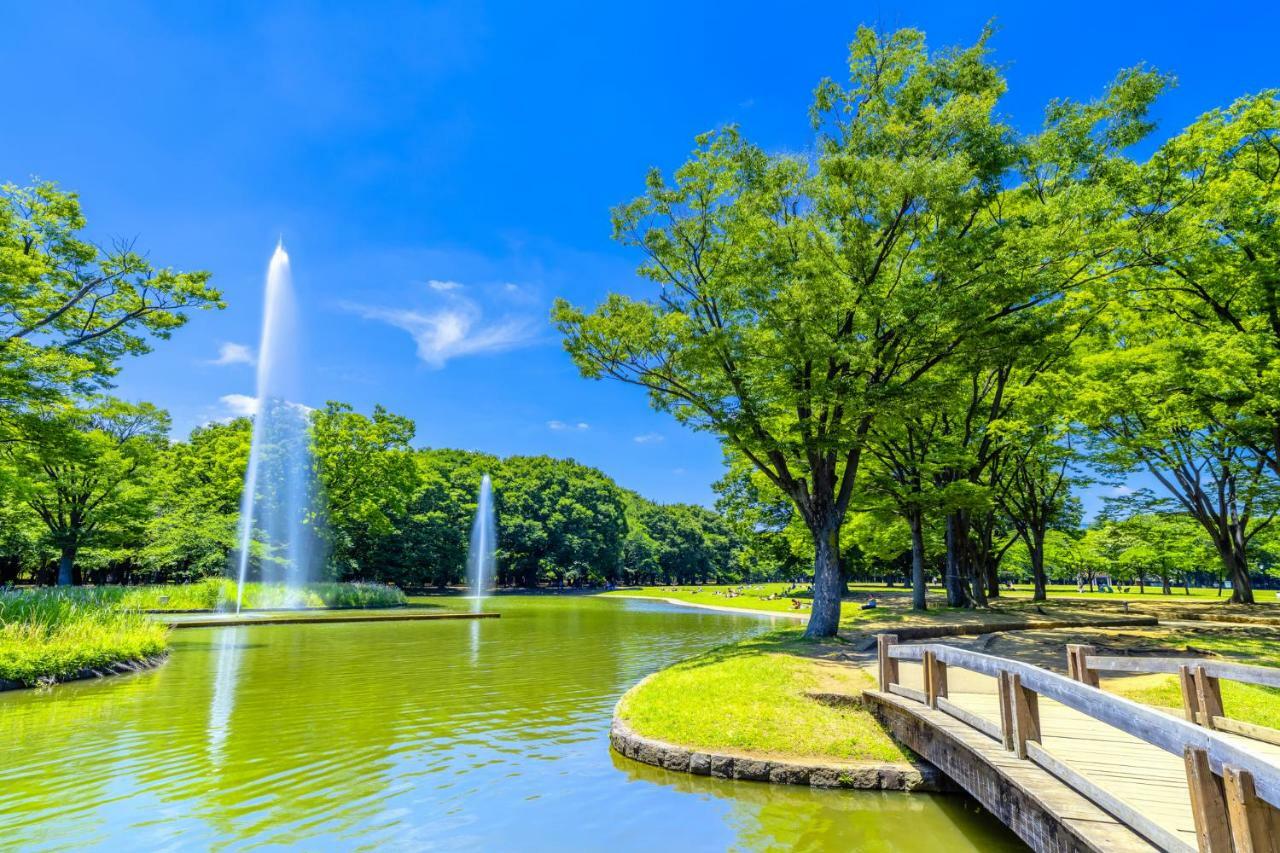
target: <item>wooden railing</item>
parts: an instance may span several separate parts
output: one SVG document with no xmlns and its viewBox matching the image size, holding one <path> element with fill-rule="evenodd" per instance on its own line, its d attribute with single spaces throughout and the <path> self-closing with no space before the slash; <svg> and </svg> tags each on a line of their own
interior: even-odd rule
<svg viewBox="0 0 1280 853">
<path fill-rule="evenodd" d="M 1099 686 L 1099 672 L 1117 672 L 1143 674 L 1173 674 L 1178 676 L 1185 717 L 1188 721 L 1213 730 L 1223 731 L 1280 746 L 1280 730 L 1232 719 L 1225 710 L 1221 690 L 1221 680 L 1280 688 L 1280 668 L 1255 666 L 1214 660 L 1161 657 L 1128 657 L 1095 655 L 1096 649 L 1088 645 L 1067 645 L 1068 666 L 1071 677 L 1095 687 Z"/>
<path fill-rule="evenodd" d="M 1184 759 L 1198 846 L 1205 853 L 1239 853 L 1280 850 L 1280 768 L 1211 729 L 1099 689 L 1093 674 L 1111 664 L 1076 648 L 1068 654 L 1078 662 L 1071 678 L 1022 662 L 939 644 L 898 645 L 895 635 L 879 635 L 879 690 L 919 702 L 949 715 L 992 737 L 1020 758 L 1030 760 L 1089 799 L 1153 843 L 1166 850 L 1190 850 L 1180 838 L 1066 764 L 1043 748 L 1039 703 L 1041 695 Z M 993 677 L 997 680 L 1000 714 L 1000 725 L 955 704 L 947 698 L 947 668 L 956 667 Z M 924 691 L 899 684 L 899 662 L 905 660 L 922 663 Z M 1206 678 L 1220 678 L 1232 664 L 1205 663 Z M 1215 709 L 1211 700 L 1197 708 Z"/>
</svg>

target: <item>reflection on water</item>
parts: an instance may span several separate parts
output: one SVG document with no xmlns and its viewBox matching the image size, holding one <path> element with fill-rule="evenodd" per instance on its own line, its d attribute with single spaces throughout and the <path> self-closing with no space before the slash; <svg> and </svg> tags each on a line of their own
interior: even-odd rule
<svg viewBox="0 0 1280 853">
<path fill-rule="evenodd" d="M 215 770 L 222 764 L 222 748 L 227 736 L 234 699 L 241 651 L 239 646 L 240 628 L 234 627 L 219 632 L 213 696 L 211 702 L 208 731 L 209 762 Z"/>
<path fill-rule="evenodd" d="M 203 849 L 271 844 L 317 849 L 364 848 L 691 850 L 809 848 L 993 850 L 1013 845 L 1007 833 L 959 799 L 791 789 L 666 773 L 612 756 L 607 745 L 608 720 L 616 697 L 644 674 L 701 649 L 761 629 L 754 619 L 635 601 L 543 597 L 490 599 L 502 620 L 189 629 L 175 633 L 172 659 L 154 672 L 0 695 L 0 837 L 6 846 L 54 850 L 75 846 Z"/>
</svg>

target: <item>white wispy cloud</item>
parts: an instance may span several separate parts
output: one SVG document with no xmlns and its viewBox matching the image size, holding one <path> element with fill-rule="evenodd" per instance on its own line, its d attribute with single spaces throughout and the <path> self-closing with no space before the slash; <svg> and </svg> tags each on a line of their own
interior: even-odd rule
<svg viewBox="0 0 1280 853">
<path fill-rule="evenodd" d="M 217 420 L 225 420 L 243 417 L 252 417 L 258 413 L 260 405 L 258 397 L 242 394 L 228 394 L 220 397 L 219 402 L 225 415 Z M 288 406 L 307 415 L 315 409 L 300 403 L 288 402 Z"/>
<path fill-rule="evenodd" d="M 652 432 L 638 435 L 633 438 L 636 443 L 645 444 L 656 443 L 664 441 L 664 436 L 658 433 Z"/>
<path fill-rule="evenodd" d="M 253 365 L 255 360 L 252 348 L 247 345 L 233 342 L 225 342 L 220 345 L 217 358 L 209 360 L 209 364 L 220 366 L 239 364 Z"/>
<path fill-rule="evenodd" d="M 221 396 L 218 400 L 226 410 L 230 412 L 232 417 L 245 417 L 255 415 L 258 409 L 258 399 L 252 396 L 240 394 L 229 394 Z"/>
<path fill-rule="evenodd" d="M 590 425 L 585 422 L 569 423 L 558 420 L 551 420 L 547 422 L 547 427 L 554 431 L 560 431 L 575 430 L 582 431 L 590 429 Z"/>
<path fill-rule="evenodd" d="M 427 284 L 444 298 L 444 306 L 433 310 L 406 309 L 359 305 L 344 305 L 345 309 L 367 319 L 382 322 L 409 333 L 416 343 L 418 358 L 433 368 L 442 368 L 450 359 L 463 356 L 502 352 L 532 344 L 536 339 L 541 325 L 531 316 L 507 316 L 491 322 L 485 322 L 484 312 L 479 303 L 461 294 L 463 286 L 455 282 L 433 281 Z"/>
</svg>

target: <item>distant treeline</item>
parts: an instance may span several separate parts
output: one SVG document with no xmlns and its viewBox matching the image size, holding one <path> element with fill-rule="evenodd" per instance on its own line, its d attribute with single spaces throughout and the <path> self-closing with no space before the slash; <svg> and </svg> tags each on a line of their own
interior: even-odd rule
<svg viewBox="0 0 1280 853">
<path fill-rule="evenodd" d="M 414 422 L 379 408 L 369 417 L 335 402 L 312 414 L 314 475 L 324 498 L 308 522 L 324 578 L 389 582 L 413 589 L 464 583 L 469 533 L 481 476 L 492 476 L 499 527 L 498 583 L 517 586 L 719 581 L 740 579 L 740 544 L 717 512 L 689 504 L 659 505 L 620 487 L 600 471 L 569 460 L 521 456 L 504 458 L 474 452 L 411 448 Z M 239 511 L 251 432 L 248 418 L 199 427 L 184 441 L 168 441 L 160 428 L 139 431 L 134 416 L 126 438 L 121 413 L 105 413 L 97 422 L 82 424 L 82 433 L 106 445 L 117 442 L 126 449 L 48 464 L 9 466 L 4 479 L 12 487 L 0 496 L 0 584 L 20 580 L 55 581 L 61 557 L 70 557 L 74 582 L 179 582 L 226 574 L 236 554 Z M 40 508 L 75 505 L 73 492 L 97 478 L 111 487 L 85 490 L 78 526 L 52 529 Z M 130 460 L 109 478 L 102 475 L 113 454 Z M 251 561 L 253 573 L 272 556 L 257 546 Z"/>
</svg>

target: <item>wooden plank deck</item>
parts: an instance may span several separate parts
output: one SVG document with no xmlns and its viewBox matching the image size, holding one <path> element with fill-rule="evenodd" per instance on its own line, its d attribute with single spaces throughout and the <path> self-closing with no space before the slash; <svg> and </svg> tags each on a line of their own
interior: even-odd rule
<svg viewBox="0 0 1280 853">
<path fill-rule="evenodd" d="M 1043 748 L 1060 761 L 1149 819 L 1194 850 L 1198 848 L 1183 758 L 1042 696 L 1039 705 Z M 1000 714 L 996 679 L 955 667 L 948 672 L 948 701 L 967 712 L 999 726 Z M 1261 757 L 1280 765 L 1280 747 L 1228 734 L 1223 734 Z M 907 688 L 924 689 L 923 667 L 919 664 L 901 660 L 899 681 Z"/>
</svg>

